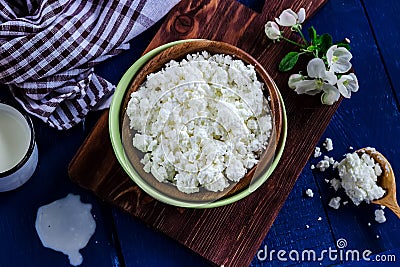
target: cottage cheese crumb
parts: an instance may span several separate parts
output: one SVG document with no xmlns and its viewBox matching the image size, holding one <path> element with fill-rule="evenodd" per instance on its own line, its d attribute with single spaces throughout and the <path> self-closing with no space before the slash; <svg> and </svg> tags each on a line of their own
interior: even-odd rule
<svg viewBox="0 0 400 267">
<path fill-rule="evenodd" d="M 371 223 L 369 221 L 367 225 L 370 226 L 371 226 Z"/>
<path fill-rule="evenodd" d="M 326 138 L 323 144 L 324 147 L 328 152 L 333 150 L 333 144 L 332 139 L 328 138 Z"/>
<path fill-rule="evenodd" d="M 306 227 L 308 230 L 310 226 L 308 225 L 306 225 Z"/>
<path fill-rule="evenodd" d="M 315 169 L 315 165 L 313 163 L 310 168 L 312 169 L 310 170 L 314 170 Z"/>
<path fill-rule="evenodd" d="M 344 201 L 343 204 L 344 206 L 348 204 L 348 201 Z"/>
<path fill-rule="evenodd" d="M 316 220 L 321 221 L 322 219 L 322 217 L 318 217 L 318 219 Z"/>
<path fill-rule="evenodd" d="M 307 189 L 305 192 L 308 197 L 312 198 L 314 195 L 313 191 L 311 189 Z"/>
<path fill-rule="evenodd" d="M 381 209 L 385 209 L 386 207 L 387 206 L 380 205 Z"/>
<path fill-rule="evenodd" d="M 337 168 L 339 164 L 339 162 L 335 161 L 334 162 L 332 165 L 332 168 L 334 169 L 338 169 Z"/>
<path fill-rule="evenodd" d="M 348 148 L 351 150 L 355 149 L 351 146 Z"/>
<path fill-rule="evenodd" d="M 382 209 L 378 209 L 376 210 L 375 211 L 375 221 L 377 221 L 379 223 L 384 223 L 386 220 L 386 216 L 385 218 L 384 211 Z"/>
<path fill-rule="evenodd" d="M 136 91 L 132 93 L 127 109 L 127 114 L 130 119 L 130 126 L 136 133 L 133 139 L 133 145 L 145 154 L 141 161 L 144 171 L 150 173 L 160 182 L 169 182 L 175 184 L 179 190 L 188 194 L 198 192 L 201 187 L 214 192 L 224 190 L 230 183 L 239 181 L 259 160 L 259 156 L 268 143 L 272 128 L 272 122 L 267 102 L 263 96 L 263 84 L 257 80 L 257 76 L 254 66 L 248 65 L 227 55 L 211 55 L 206 52 L 189 55 L 182 62 L 170 61 L 162 71 L 148 75 L 146 82 Z"/>
<path fill-rule="evenodd" d="M 347 195 L 348 195 L 355 205 L 359 205 L 363 201 L 369 203 L 373 200 L 381 198 L 386 191 L 376 184 L 378 178 L 377 174 L 381 173 L 379 165 L 367 154 L 362 154 L 361 157 L 355 152 L 346 154 L 346 157 L 339 164 L 338 169 L 341 180 L 341 185 L 344 189 Z"/>
<path fill-rule="evenodd" d="M 340 202 L 341 198 L 339 197 L 335 197 L 331 199 L 328 205 L 333 208 L 336 209 L 338 209 L 340 206 Z"/>
<path fill-rule="evenodd" d="M 320 151 L 320 147 L 315 147 L 314 154 L 314 158 L 320 157 L 322 154 L 321 149 Z"/>
<path fill-rule="evenodd" d="M 324 159 L 323 159 L 317 163 L 316 168 L 317 168 L 322 172 L 323 172 L 330 167 L 332 161 L 332 163 L 334 162 L 333 158 L 330 158 L 326 156 L 324 156 Z"/>
<path fill-rule="evenodd" d="M 330 183 L 331 185 L 334 189 L 336 191 L 341 187 L 341 183 L 340 180 L 336 179 L 337 178 L 333 178 L 334 179 L 330 180 Z"/>
</svg>

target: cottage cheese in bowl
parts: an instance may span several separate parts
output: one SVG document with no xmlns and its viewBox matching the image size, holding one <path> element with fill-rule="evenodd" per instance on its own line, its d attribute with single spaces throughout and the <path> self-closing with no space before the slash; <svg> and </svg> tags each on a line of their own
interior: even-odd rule
<svg viewBox="0 0 400 267">
<path fill-rule="evenodd" d="M 143 153 L 140 161 L 146 173 L 151 173 L 158 182 L 173 184 L 178 190 L 187 194 L 197 193 L 201 190 L 219 192 L 238 182 L 259 162 L 261 154 L 267 147 L 273 130 L 273 122 L 268 104 L 262 93 L 264 84 L 257 79 L 257 74 L 253 66 L 246 64 L 242 61 L 223 54 L 213 54 L 204 51 L 187 55 L 185 59 L 178 61 L 171 61 L 160 71 L 150 74 L 138 90 L 131 93 L 126 112 L 129 118 L 129 126 L 133 132 L 132 145 Z"/>
</svg>

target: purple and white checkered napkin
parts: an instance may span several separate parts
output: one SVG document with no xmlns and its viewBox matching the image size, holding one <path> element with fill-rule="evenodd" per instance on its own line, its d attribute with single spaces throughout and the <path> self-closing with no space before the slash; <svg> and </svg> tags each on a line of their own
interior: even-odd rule
<svg viewBox="0 0 400 267">
<path fill-rule="evenodd" d="M 51 126 L 61 130 L 70 128 L 81 121 L 90 110 L 108 107 L 110 97 L 116 87 L 93 72 L 94 65 L 129 48 L 129 41 L 152 25 L 166 14 L 180 0 L 0 0 L 0 83 L 8 84 L 13 94 L 28 112 L 38 117 Z"/>
</svg>

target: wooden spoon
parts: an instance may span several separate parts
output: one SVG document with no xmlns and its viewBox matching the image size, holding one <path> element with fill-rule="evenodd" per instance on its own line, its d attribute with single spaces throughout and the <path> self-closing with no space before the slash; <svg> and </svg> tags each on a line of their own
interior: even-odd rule
<svg viewBox="0 0 400 267">
<path fill-rule="evenodd" d="M 379 178 L 377 184 L 386 190 L 386 194 L 382 198 L 372 201 L 372 203 L 382 205 L 387 207 L 390 209 L 400 218 L 400 208 L 396 198 L 396 187 L 395 176 L 392 168 L 388 160 L 380 153 L 374 149 L 368 148 L 364 148 L 357 151 L 361 153 L 365 153 L 369 155 L 380 165 L 382 170 L 382 174 Z"/>
</svg>

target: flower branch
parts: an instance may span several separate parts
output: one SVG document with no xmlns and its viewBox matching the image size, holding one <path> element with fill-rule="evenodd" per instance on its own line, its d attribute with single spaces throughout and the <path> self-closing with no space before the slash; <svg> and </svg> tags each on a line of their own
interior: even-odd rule
<svg viewBox="0 0 400 267">
<path fill-rule="evenodd" d="M 290 52 L 284 56 L 279 65 L 279 70 L 283 72 L 292 70 L 302 55 L 307 55 L 312 57 L 307 66 L 307 75 L 297 74 L 292 74 L 289 78 L 288 84 L 296 93 L 301 94 L 315 95 L 322 92 L 321 101 L 324 104 L 331 105 L 337 101 L 341 95 L 346 98 L 350 98 L 352 92 L 357 92 L 359 87 L 357 78 L 354 73 L 349 73 L 352 66 L 351 62 L 352 56 L 350 52 L 349 40 L 345 39 L 344 41 L 333 44 L 332 36 L 326 33 L 319 36 L 313 26 L 308 29 L 308 34 L 309 40 L 307 40 L 302 31 L 302 25 L 306 16 L 305 9 L 301 8 L 297 14 L 291 9 L 285 9 L 275 21 L 268 21 L 265 26 L 265 32 L 268 38 L 275 42 L 285 41 L 299 47 L 299 51 L 294 51 Z M 292 31 L 298 34 L 301 38 L 301 43 L 283 36 L 284 32 L 280 30 L 279 26 L 284 27 L 290 27 Z"/>
</svg>

